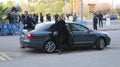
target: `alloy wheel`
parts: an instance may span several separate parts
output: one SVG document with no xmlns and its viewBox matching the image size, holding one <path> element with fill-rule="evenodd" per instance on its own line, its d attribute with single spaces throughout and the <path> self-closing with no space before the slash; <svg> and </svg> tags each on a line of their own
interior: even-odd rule
<svg viewBox="0 0 120 67">
<path fill-rule="evenodd" d="M 56 47 L 55 42 L 51 41 L 47 41 L 44 46 L 45 51 L 49 53 L 51 53 L 55 51 L 56 49 Z"/>
<path fill-rule="evenodd" d="M 96 48 L 99 50 L 103 50 L 105 46 L 105 40 L 103 38 L 99 38 L 96 42 Z"/>
</svg>

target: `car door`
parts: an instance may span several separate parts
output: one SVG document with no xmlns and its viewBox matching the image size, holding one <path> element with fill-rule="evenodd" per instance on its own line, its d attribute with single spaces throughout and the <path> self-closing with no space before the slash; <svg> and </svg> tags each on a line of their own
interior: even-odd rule
<svg viewBox="0 0 120 67">
<path fill-rule="evenodd" d="M 90 38 L 92 37 L 89 33 L 89 29 L 86 27 L 82 25 L 74 23 L 73 23 L 69 26 L 71 26 L 71 31 L 73 35 L 74 44 L 78 46 L 85 46 L 90 45 L 92 39 Z"/>
</svg>

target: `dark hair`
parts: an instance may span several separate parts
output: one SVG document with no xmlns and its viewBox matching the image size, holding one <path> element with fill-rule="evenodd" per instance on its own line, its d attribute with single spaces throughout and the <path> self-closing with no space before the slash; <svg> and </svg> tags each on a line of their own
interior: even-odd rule
<svg viewBox="0 0 120 67">
<path fill-rule="evenodd" d="M 16 6 L 15 8 L 13 5 L 12 9 L 12 13 L 13 11 L 17 12 Z"/>
</svg>

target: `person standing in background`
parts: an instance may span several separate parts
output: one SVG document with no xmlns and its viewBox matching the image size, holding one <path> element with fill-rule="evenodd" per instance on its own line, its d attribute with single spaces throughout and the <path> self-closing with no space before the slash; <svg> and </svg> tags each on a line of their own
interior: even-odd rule
<svg viewBox="0 0 120 67">
<path fill-rule="evenodd" d="M 40 14 L 40 22 L 44 22 L 44 18 L 41 12 Z"/>
<path fill-rule="evenodd" d="M 24 29 L 25 29 L 29 30 L 34 29 L 35 22 L 34 22 L 32 18 L 29 17 L 28 11 L 24 11 L 24 15 L 23 20 Z"/>
<path fill-rule="evenodd" d="M 76 12 L 73 16 L 73 21 L 74 23 L 77 19 L 77 15 Z"/>
<path fill-rule="evenodd" d="M 58 19 L 59 15 L 57 14 L 54 15 L 55 22 L 58 22 Z"/>
<path fill-rule="evenodd" d="M 98 18 L 96 13 L 94 13 L 93 20 L 93 29 L 96 30 L 97 30 L 97 28 Z"/>
<path fill-rule="evenodd" d="M 47 15 L 46 13 L 46 19 L 47 21 L 51 21 L 51 16 L 49 12 Z"/>
<path fill-rule="evenodd" d="M 38 14 L 33 14 L 32 18 L 35 23 L 35 25 L 38 24 Z"/>
<path fill-rule="evenodd" d="M 103 18 L 103 14 L 101 12 L 98 14 L 99 22 L 99 27 L 103 27 L 103 20 L 102 22 Z"/>
</svg>

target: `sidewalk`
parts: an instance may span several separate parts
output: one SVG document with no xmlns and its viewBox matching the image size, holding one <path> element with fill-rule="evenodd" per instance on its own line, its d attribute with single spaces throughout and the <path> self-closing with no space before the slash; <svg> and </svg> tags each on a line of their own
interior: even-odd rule
<svg viewBox="0 0 120 67">
<path fill-rule="evenodd" d="M 101 27 L 98 26 L 100 25 L 97 26 L 98 30 L 104 31 L 111 30 L 120 30 L 120 21 L 112 21 L 111 20 L 110 25 L 106 25 L 106 23 L 107 22 L 103 21 L 103 28 Z M 87 26 L 88 28 L 93 29 L 93 25 L 92 21 L 88 21 Z"/>
<path fill-rule="evenodd" d="M 120 25 L 104 25 L 104 27 L 103 28 L 98 26 L 98 30 L 104 31 L 111 30 L 120 30 Z M 91 25 L 87 25 L 88 28 L 93 29 L 93 26 Z"/>
</svg>

